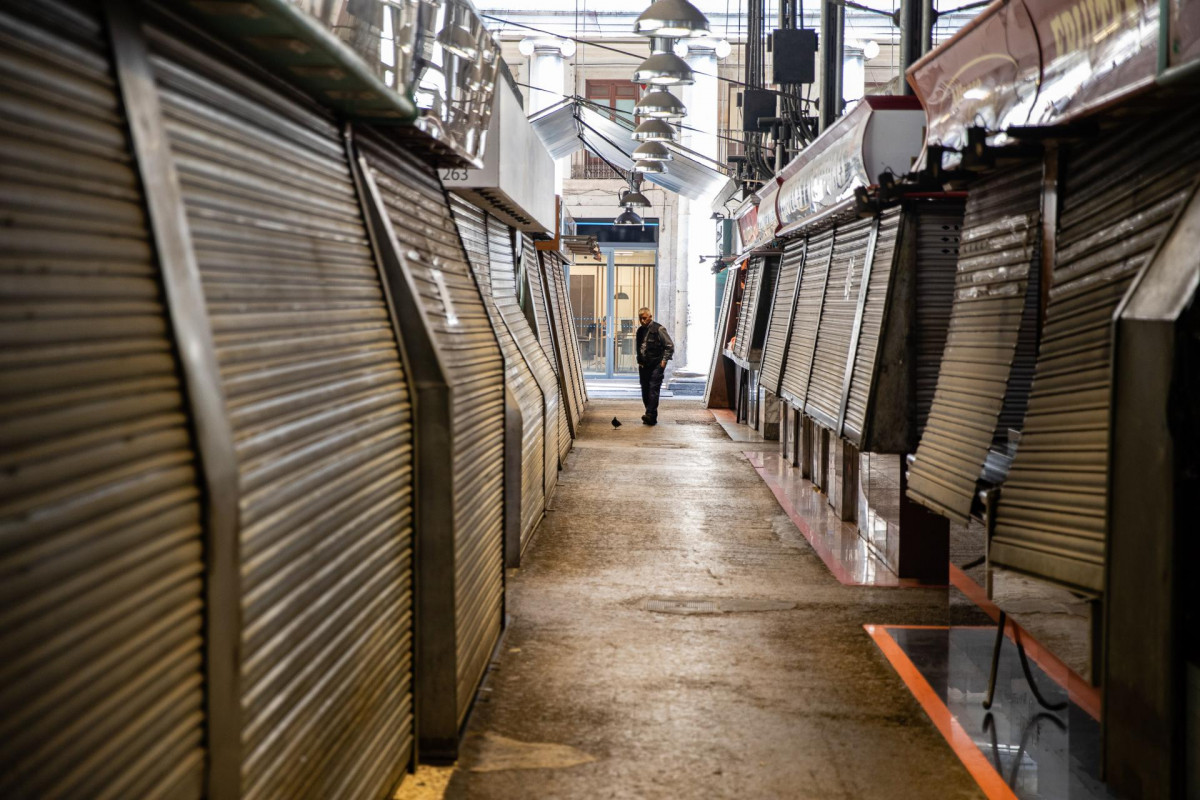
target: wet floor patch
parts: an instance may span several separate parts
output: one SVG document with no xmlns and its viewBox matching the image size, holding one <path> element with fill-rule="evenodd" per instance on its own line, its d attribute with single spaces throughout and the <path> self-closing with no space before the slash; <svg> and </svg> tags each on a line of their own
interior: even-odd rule
<svg viewBox="0 0 1200 800">
<path fill-rule="evenodd" d="M 765 612 L 790 610 L 796 608 L 796 602 L 772 600 L 732 598 L 647 598 L 640 603 L 642 610 L 658 613 L 685 615 Z"/>
<path fill-rule="evenodd" d="M 595 757 L 577 748 L 562 744 L 530 742 L 524 742 L 488 732 L 482 734 L 480 747 L 470 771 L 479 773 L 512 770 L 559 769 L 572 767 L 596 761 Z"/>
</svg>

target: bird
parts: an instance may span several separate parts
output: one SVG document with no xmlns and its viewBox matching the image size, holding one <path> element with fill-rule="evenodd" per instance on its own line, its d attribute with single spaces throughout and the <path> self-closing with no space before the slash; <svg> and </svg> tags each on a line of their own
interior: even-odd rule
<svg viewBox="0 0 1200 800">
<path fill-rule="evenodd" d="M 616 428 L 620 427 L 623 424 L 615 417 L 614 417 L 611 422 L 612 426 Z"/>
</svg>

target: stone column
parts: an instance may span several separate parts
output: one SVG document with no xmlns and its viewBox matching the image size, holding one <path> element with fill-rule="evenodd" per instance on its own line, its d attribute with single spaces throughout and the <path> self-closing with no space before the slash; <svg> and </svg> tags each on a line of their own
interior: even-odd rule
<svg viewBox="0 0 1200 800">
<path fill-rule="evenodd" d="M 700 264 L 699 256 L 715 254 L 714 222 L 710 218 L 712 197 L 688 202 L 688 217 L 680 217 L 681 238 L 687 238 L 686 254 L 678 268 L 681 306 L 686 309 L 686 371 L 701 375 L 707 373 L 714 345 L 715 303 L 715 281 L 708 263 Z M 688 115 L 682 122 L 694 130 L 683 130 L 680 143 L 705 157 L 716 160 L 718 153 L 718 103 L 719 89 L 716 77 L 718 66 L 718 43 L 707 40 L 687 43 L 686 60 L 696 73 L 695 83 L 685 95 Z"/>
<path fill-rule="evenodd" d="M 530 116 L 561 101 L 565 92 L 565 59 L 574 55 L 575 42 L 554 37 L 531 37 L 521 41 L 519 48 L 521 53 L 529 58 L 529 84 L 526 114 Z M 561 196 L 563 192 L 563 185 L 569 159 L 557 159 L 555 167 L 555 194 Z"/>
</svg>

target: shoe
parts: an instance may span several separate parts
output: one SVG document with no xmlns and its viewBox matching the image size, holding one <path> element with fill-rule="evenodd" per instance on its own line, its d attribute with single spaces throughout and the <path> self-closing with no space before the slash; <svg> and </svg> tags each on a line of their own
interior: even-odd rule
<svg viewBox="0 0 1200 800">
<path fill-rule="evenodd" d="M 649 424 L 651 420 L 649 416 L 645 414 L 644 414 L 640 417 L 644 424 Z"/>
<path fill-rule="evenodd" d="M 649 426 L 653 426 L 657 425 L 657 418 L 649 418 L 645 420 L 645 424 Z"/>
</svg>

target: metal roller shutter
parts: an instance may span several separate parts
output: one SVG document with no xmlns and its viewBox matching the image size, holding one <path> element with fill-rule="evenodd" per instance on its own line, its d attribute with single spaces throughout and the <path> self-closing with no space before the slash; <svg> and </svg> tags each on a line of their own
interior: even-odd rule
<svg viewBox="0 0 1200 800">
<path fill-rule="evenodd" d="M 498 307 L 532 371 L 542 394 L 544 433 L 543 465 L 540 471 L 544 481 L 544 496 L 548 503 L 557 484 L 558 468 L 559 407 L 561 402 L 553 366 L 538 342 L 537 335 L 520 306 L 517 289 L 514 246 L 512 229 L 496 218 L 489 216 L 487 221 L 491 255 L 493 292 Z"/>
<path fill-rule="evenodd" d="M 968 197 L 961 235 L 953 305 L 935 394 L 908 478 L 908 496 L 914 500 L 951 518 L 966 521 L 1009 387 L 1010 372 L 1018 342 L 1027 292 L 1036 292 L 1040 247 L 1042 167 L 1039 162 L 983 179 L 973 186 Z"/>
<path fill-rule="evenodd" d="M 504 363 L 478 287 L 468 267 L 446 197 L 434 170 L 408 151 L 366 139 L 364 148 L 402 250 L 406 248 L 419 299 L 431 323 L 433 338 L 448 374 L 453 399 L 451 439 L 452 443 L 455 568 L 455 596 L 458 714 L 460 723 L 466 716 L 501 630 L 503 590 L 503 501 Z"/>
<path fill-rule="evenodd" d="M 536 322 L 536 331 L 540 346 L 553 370 L 556 380 L 552 389 L 545 389 L 557 395 L 558 455 L 559 459 L 564 459 L 569 452 L 572 444 L 567 415 L 567 401 L 561 397 L 561 390 L 557 378 L 561 375 L 562 369 L 554 344 L 554 334 L 551 327 L 551 316 L 539 258 L 533 242 L 528 236 L 523 236 L 522 250 L 520 254 L 522 268 L 529 291 L 529 301 L 532 307 Z"/>
<path fill-rule="evenodd" d="M 720 361 L 723 357 L 723 351 L 726 345 L 730 328 L 730 318 L 738 275 L 737 268 L 730 267 L 727 272 L 722 299 L 722 303 L 716 320 L 715 341 L 708 374 L 703 402 L 704 406 L 708 407 L 717 377 Z"/>
<path fill-rule="evenodd" d="M 454 217 L 472 269 L 476 277 L 485 305 L 505 359 L 507 384 L 513 389 L 522 413 L 521 542 L 527 543 L 543 516 L 545 508 L 544 463 L 544 410 L 542 394 L 530 367 L 512 335 L 495 301 L 486 215 L 483 211 L 453 195 L 451 201 Z"/>
<path fill-rule="evenodd" d="M 204 793 L 205 679 L 203 660 L 204 542 L 195 457 L 167 313 L 102 22 L 92 2 L 7 2 L 0 10 L 0 149 L 0 216 L 0 539 L 0 795 L 9 798 L 201 797 Z"/>
<path fill-rule="evenodd" d="M 792 324 L 801 270 L 804 262 L 807 238 L 800 238 L 789 243 L 783 256 L 764 343 L 760 385 L 775 394 L 779 394 L 781 376 L 792 331 Z"/>
<path fill-rule="evenodd" d="M 753 257 L 747 263 L 747 268 L 743 273 L 745 283 L 738 315 L 736 336 L 733 349 L 734 356 L 744 361 L 748 359 L 751 353 L 752 337 L 755 313 L 760 286 L 760 280 L 763 268 L 763 259 L 759 257 Z"/>
<path fill-rule="evenodd" d="M 809 388 L 809 380 L 813 362 L 818 328 L 833 248 L 834 231 L 830 229 L 810 237 L 798 287 L 791 335 L 781 381 L 781 394 L 798 407 L 804 407 Z"/>
<path fill-rule="evenodd" d="M 922 434 L 932 405 L 947 337 L 954 298 L 956 272 L 965 204 L 960 201 L 939 201 L 919 204 L 912 209 L 917 219 L 917 238 L 916 269 L 917 275 L 915 392 L 917 437 Z M 1030 331 L 1036 347 L 1036 329 L 1031 325 Z M 1026 294 L 1033 299 L 1036 307 L 1036 292 Z"/>
<path fill-rule="evenodd" d="M 557 334 L 556 343 L 563 369 L 561 385 L 565 387 L 564 399 L 568 405 L 572 430 L 576 432 L 583 406 L 582 374 L 577 349 L 577 340 L 561 262 L 553 255 L 543 252 L 539 254 L 546 283 L 551 312 Z"/>
<path fill-rule="evenodd" d="M 412 745 L 412 538 L 413 504 L 412 411 L 399 352 L 339 130 L 323 114 L 248 67 L 215 42 L 180 38 L 168 22 L 148 30 L 170 145 L 174 154 L 217 348 L 221 377 L 235 439 L 241 485 L 243 797 L 384 795 L 400 782 Z"/>
<path fill-rule="evenodd" d="M 837 432 L 840 405 L 847 373 L 846 369 L 864 269 L 876 226 L 876 219 L 865 219 L 837 226 L 835 233 L 833 251 L 828 270 L 825 297 L 821 310 L 808 393 L 805 404 L 805 413 Z"/>
<path fill-rule="evenodd" d="M 876 357 L 880 349 L 880 338 L 894 271 L 894 263 L 902 211 L 897 207 L 885 211 L 878 220 L 878 228 L 872 235 L 873 249 L 865 255 L 864 271 L 866 275 L 865 286 L 860 274 L 857 290 L 850 291 L 859 306 L 856 310 L 857 334 L 852 340 L 847 362 L 851 367 L 847 389 L 842 400 L 842 423 L 840 433 L 856 445 L 861 445 L 876 367 Z"/>
<path fill-rule="evenodd" d="M 1117 305 L 1165 231 L 1200 170 L 1200 140 L 1195 135 L 1200 117 L 1192 108 L 1166 119 L 1160 118 L 1109 131 L 1103 139 L 1065 153 L 1055 264 L 1032 390 L 1019 447 L 1000 497 L 991 552 L 993 561 L 1092 592 L 1103 590 L 1111 375 L 1111 321 Z"/>
</svg>

